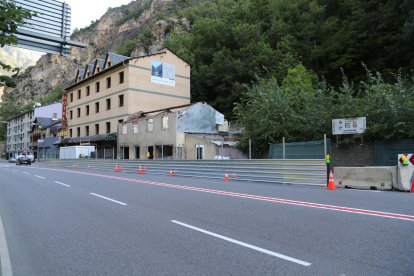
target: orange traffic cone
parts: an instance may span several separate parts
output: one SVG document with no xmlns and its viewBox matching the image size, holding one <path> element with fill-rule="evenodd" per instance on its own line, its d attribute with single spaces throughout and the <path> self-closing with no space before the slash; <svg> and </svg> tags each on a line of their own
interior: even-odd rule
<svg viewBox="0 0 414 276">
<path fill-rule="evenodd" d="M 172 170 L 171 168 L 170 170 L 169 176 L 170 174 L 170 176 L 174 176 L 175 175 Z"/>
<path fill-rule="evenodd" d="M 115 172 L 121 172 L 121 168 L 117 166 L 119 165 L 116 164 L 115 168 Z"/>
<path fill-rule="evenodd" d="M 225 182 L 228 182 L 229 180 L 228 174 L 226 172 L 224 179 Z"/>
<path fill-rule="evenodd" d="M 141 165 L 139 167 L 138 174 L 142 175 L 143 173 Z"/>
<path fill-rule="evenodd" d="M 332 170 L 330 170 L 329 179 L 328 185 L 327 189 L 330 190 L 336 190 L 335 184 L 334 182 L 334 178 Z"/>
</svg>

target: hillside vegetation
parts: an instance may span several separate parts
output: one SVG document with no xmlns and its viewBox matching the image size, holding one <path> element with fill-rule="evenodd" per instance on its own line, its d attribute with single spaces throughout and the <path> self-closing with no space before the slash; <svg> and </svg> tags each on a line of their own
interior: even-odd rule
<svg viewBox="0 0 414 276">
<path fill-rule="evenodd" d="M 20 91 L 26 91 L 26 102 L 30 100 L 27 85 L 33 83 L 38 98 L 50 93 L 60 94 L 62 85 L 69 82 L 62 76 L 73 76 L 74 67 L 81 65 L 110 51 L 132 56 L 155 52 L 163 47 L 168 47 L 191 64 L 191 94 L 193 102 L 204 100 L 247 129 L 244 139 L 253 138 L 258 144 L 278 141 L 284 136 L 297 141 L 315 139 L 330 131 L 330 119 L 339 117 L 368 116 L 367 139 L 382 138 L 390 139 L 413 136 L 412 100 L 414 96 L 412 81 L 414 61 L 414 2 L 409 0 L 246 0 L 242 1 L 230 0 L 205 1 L 195 0 L 141 0 L 122 7 L 110 9 L 103 17 L 86 28 L 75 32 L 72 37 L 88 44 L 87 49 L 73 49 L 70 63 L 49 58 L 39 63 L 48 70 L 49 80 L 46 87 L 39 81 L 31 82 L 27 79 L 36 79 L 36 67 L 22 81 L 26 86 L 7 94 L 8 104 L 21 100 Z M 54 64 L 66 66 L 70 69 L 65 69 Z"/>
</svg>

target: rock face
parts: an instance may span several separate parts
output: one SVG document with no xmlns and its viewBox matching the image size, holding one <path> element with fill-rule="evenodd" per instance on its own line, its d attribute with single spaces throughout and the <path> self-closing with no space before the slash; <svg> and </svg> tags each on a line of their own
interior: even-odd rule
<svg viewBox="0 0 414 276">
<path fill-rule="evenodd" d="M 72 34 L 72 39 L 80 41 L 88 45 L 85 49 L 72 47 L 70 57 L 65 57 L 48 54 L 42 56 L 33 67 L 29 67 L 17 80 L 17 88 L 5 88 L 2 98 L 5 104 L 12 102 L 16 104 L 24 104 L 32 100 L 38 100 L 43 96 L 51 92 L 58 86 L 65 87 L 73 83 L 77 68 L 83 66 L 97 58 L 104 58 L 108 51 L 118 53 L 131 56 L 138 56 L 155 52 L 161 49 L 169 30 L 173 28 L 189 28 L 189 22 L 184 19 L 178 20 L 167 15 L 177 8 L 173 0 L 138 0 L 120 7 L 109 9 L 100 19 L 83 29 L 76 31 Z M 129 47 L 125 47 L 126 43 Z"/>
</svg>

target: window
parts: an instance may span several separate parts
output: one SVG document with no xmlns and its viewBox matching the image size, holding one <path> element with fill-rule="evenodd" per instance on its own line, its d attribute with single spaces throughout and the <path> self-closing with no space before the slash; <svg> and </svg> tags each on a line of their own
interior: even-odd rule
<svg viewBox="0 0 414 276">
<path fill-rule="evenodd" d="M 168 129 L 168 116 L 164 116 L 163 118 L 162 116 L 162 129 L 164 130 Z"/>
<path fill-rule="evenodd" d="M 95 105 L 95 113 L 99 113 L 99 102 L 96 102 Z"/>
<path fill-rule="evenodd" d="M 86 134 L 84 135 L 89 136 L 89 126 L 85 126 L 85 132 Z"/>
<path fill-rule="evenodd" d="M 204 145 L 196 145 L 196 155 L 197 153 L 196 159 L 200 160 L 204 159 Z"/>
<path fill-rule="evenodd" d="M 124 95 L 123 94 L 118 96 L 119 103 L 119 107 L 125 106 L 124 105 Z"/>
<path fill-rule="evenodd" d="M 95 134 L 98 135 L 99 133 L 99 124 L 95 124 Z"/>
<path fill-rule="evenodd" d="M 81 90 L 78 90 L 77 95 L 77 99 L 81 99 Z"/>
<path fill-rule="evenodd" d="M 77 108 L 77 117 L 80 117 L 81 115 L 81 109 L 79 108 Z"/>
<path fill-rule="evenodd" d="M 111 61 L 108 61 L 107 63 L 107 67 L 111 67 Z"/>
<path fill-rule="evenodd" d="M 69 129 L 69 136 L 72 137 L 73 137 L 73 130 L 71 129 Z"/>
<path fill-rule="evenodd" d="M 123 71 L 119 73 L 119 84 L 125 83 L 124 82 L 124 72 Z"/>
<path fill-rule="evenodd" d="M 134 124 L 133 127 L 133 133 L 136 134 L 138 133 L 138 124 Z"/>
<path fill-rule="evenodd" d="M 73 119 L 73 110 L 70 110 L 69 113 L 69 119 Z"/>
<path fill-rule="evenodd" d="M 88 116 L 90 112 L 89 105 L 86 105 L 86 116 Z"/>
<path fill-rule="evenodd" d="M 153 119 L 148 119 L 147 122 L 147 131 L 149 132 L 153 132 Z"/>
<path fill-rule="evenodd" d="M 140 148 L 141 147 L 137 146 L 135 148 L 135 158 L 138 159 L 140 158 Z"/>
<path fill-rule="evenodd" d="M 86 96 L 89 96 L 90 94 L 90 86 L 87 86 L 86 89 Z"/>
<path fill-rule="evenodd" d="M 109 78 L 106 78 L 106 88 L 110 88 L 111 86 L 111 77 L 107 77 Z"/>
<path fill-rule="evenodd" d="M 111 99 L 106 99 L 106 109 L 109 110 L 111 109 Z"/>
<path fill-rule="evenodd" d="M 99 92 L 100 90 L 100 83 L 98 82 L 95 83 L 96 92 Z"/>
<path fill-rule="evenodd" d="M 77 137 L 80 137 L 80 127 L 77 127 Z"/>
<path fill-rule="evenodd" d="M 111 131 L 111 129 L 110 122 L 106 122 L 106 133 L 110 133 Z"/>
<path fill-rule="evenodd" d="M 127 134 L 127 124 L 123 124 L 122 127 L 122 134 L 125 135 Z"/>
<path fill-rule="evenodd" d="M 70 102 L 73 102 L 73 93 L 70 93 Z"/>
</svg>

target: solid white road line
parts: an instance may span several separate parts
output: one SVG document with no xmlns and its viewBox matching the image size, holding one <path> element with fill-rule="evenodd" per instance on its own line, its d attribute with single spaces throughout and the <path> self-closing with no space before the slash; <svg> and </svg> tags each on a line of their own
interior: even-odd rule
<svg viewBox="0 0 414 276">
<path fill-rule="evenodd" d="M 44 179 L 46 178 L 38 175 L 33 175 L 36 177 L 43 179 Z"/>
<path fill-rule="evenodd" d="M 23 174 L 25 174 L 29 175 L 31 174 L 27 172 L 23 172 Z"/>
<path fill-rule="evenodd" d="M 7 243 L 5 236 L 3 225 L 1 217 L 0 218 L 0 255 L 1 275 L 4 276 L 12 276 L 13 274 L 10 259 Z"/>
<path fill-rule="evenodd" d="M 62 185 L 67 187 L 71 187 L 71 186 L 57 181 L 54 181 L 54 183 Z"/>
<path fill-rule="evenodd" d="M 174 223 L 203 233 L 209 235 L 213 236 L 217 238 L 231 242 L 251 249 L 270 255 L 279 258 L 292 262 L 305 266 L 309 266 L 312 264 L 307 262 L 291 257 L 275 252 L 265 249 L 246 243 L 226 237 L 218 234 L 201 229 L 181 222 L 174 220 L 170 221 Z"/>
<path fill-rule="evenodd" d="M 117 203 L 121 205 L 125 205 L 124 206 L 128 204 L 112 199 L 98 194 L 92 193 L 89 194 L 105 199 L 116 203 Z"/>
</svg>

